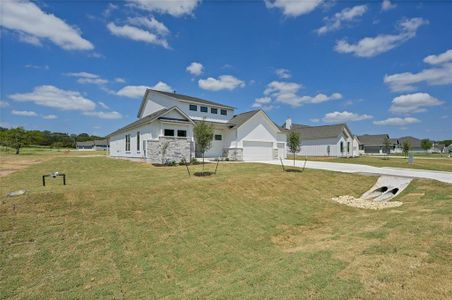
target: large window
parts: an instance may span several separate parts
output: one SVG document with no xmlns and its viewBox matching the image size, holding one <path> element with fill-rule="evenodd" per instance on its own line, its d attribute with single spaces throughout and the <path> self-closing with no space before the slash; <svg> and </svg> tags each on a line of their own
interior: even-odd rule
<svg viewBox="0 0 452 300">
<path fill-rule="evenodd" d="M 221 109 L 221 115 L 227 115 L 227 110 L 225 109 Z"/>
<path fill-rule="evenodd" d="M 187 135 L 187 131 L 185 130 L 177 130 L 177 136 L 180 137 L 186 137 Z"/>
<path fill-rule="evenodd" d="M 342 140 L 340 143 L 340 152 L 343 153 L 344 151 L 344 146 Z"/>
<path fill-rule="evenodd" d="M 350 152 L 350 142 L 347 142 L 347 152 Z"/>
<path fill-rule="evenodd" d="M 216 108 L 211 108 L 211 113 L 214 114 L 218 114 L 218 109 Z"/>
<path fill-rule="evenodd" d="M 200 109 L 201 112 L 203 112 L 207 113 L 208 112 L 208 108 L 204 106 L 201 106 Z"/>
<path fill-rule="evenodd" d="M 218 134 L 215 134 L 214 139 L 217 141 L 221 141 L 222 139 L 222 135 Z"/>
<path fill-rule="evenodd" d="M 164 129 L 164 136 L 169 137 L 173 137 L 175 133 L 176 132 L 172 129 Z"/>
<path fill-rule="evenodd" d="M 137 151 L 140 151 L 140 132 L 138 131 L 136 135 L 137 143 L 136 145 Z"/>
<path fill-rule="evenodd" d="M 189 110 L 193 111 L 197 111 L 197 105 L 190 104 L 189 106 Z"/>
<path fill-rule="evenodd" d="M 126 134 L 128 135 L 125 135 L 125 150 L 126 152 L 130 151 L 130 134 Z"/>
</svg>

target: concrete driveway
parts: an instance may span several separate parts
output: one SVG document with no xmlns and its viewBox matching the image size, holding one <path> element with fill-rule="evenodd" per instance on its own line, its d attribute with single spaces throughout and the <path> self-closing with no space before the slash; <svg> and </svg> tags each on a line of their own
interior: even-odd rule
<svg viewBox="0 0 452 300">
<path fill-rule="evenodd" d="M 306 168 L 325 170 L 349 173 L 363 173 L 379 175 L 384 175 L 406 177 L 411 178 L 430 179 L 440 181 L 446 183 L 452 184 L 452 172 L 440 171 L 435 171 L 420 169 L 394 168 L 388 167 L 376 167 L 360 164 L 335 163 L 329 162 L 307 161 L 306 164 Z M 273 160 L 271 161 L 254 161 L 254 163 L 260 163 L 280 165 L 280 160 Z M 293 160 L 283 160 L 284 165 L 287 167 L 293 167 Z M 298 160 L 294 163 L 296 167 L 303 167 L 304 161 Z"/>
</svg>

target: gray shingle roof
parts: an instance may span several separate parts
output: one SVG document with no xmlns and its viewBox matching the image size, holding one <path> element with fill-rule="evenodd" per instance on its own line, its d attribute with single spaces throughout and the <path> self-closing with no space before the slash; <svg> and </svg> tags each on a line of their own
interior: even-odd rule
<svg viewBox="0 0 452 300">
<path fill-rule="evenodd" d="M 160 91 L 156 90 L 152 90 L 152 91 L 181 100 L 186 101 L 194 102 L 208 105 L 221 107 L 223 108 L 234 109 L 234 107 L 222 104 L 208 100 L 203 99 L 186 95 L 176 93 Z"/>
<path fill-rule="evenodd" d="M 232 128 L 236 128 L 240 126 L 247 121 L 257 113 L 260 111 L 258 110 L 252 110 L 254 111 L 250 111 L 235 115 L 233 117 L 228 123 L 231 127 Z"/>
<path fill-rule="evenodd" d="M 398 138 L 399 141 L 402 146 L 404 142 L 407 141 L 410 143 L 411 147 L 416 148 L 421 148 L 421 140 L 411 136 L 408 136 L 404 137 Z"/>
<path fill-rule="evenodd" d="M 346 124 L 327 125 L 317 126 L 311 126 L 299 124 L 292 124 L 291 130 L 297 131 L 300 135 L 302 141 L 303 139 L 307 140 L 322 139 L 329 138 L 333 138 L 337 137 L 341 135 L 345 128 L 351 135 L 351 131 L 348 128 Z"/>
<path fill-rule="evenodd" d="M 362 144 L 366 146 L 383 146 L 385 138 L 389 138 L 389 135 L 387 134 L 370 135 L 366 134 L 367 135 L 362 135 L 358 136 L 359 139 L 361 143 Z"/>
</svg>

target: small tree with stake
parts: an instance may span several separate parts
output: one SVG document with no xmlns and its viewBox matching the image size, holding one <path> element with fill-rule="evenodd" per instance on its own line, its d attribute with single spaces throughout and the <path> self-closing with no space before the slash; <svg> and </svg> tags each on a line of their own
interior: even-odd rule
<svg viewBox="0 0 452 300">
<path fill-rule="evenodd" d="M 295 163 L 296 153 L 300 151 L 300 147 L 301 139 L 299 134 L 294 131 L 291 131 L 288 136 L 287 139 L 287 145 L 289 149 L 290 152 L 293 153 L 293 157 L 294 165 L 295 167 Z"/>
<path fill-rule="evenodd" d="M 407 156 L 408 156 L 409 152 L 411 148 L 411 144 L 407 141 L 405 141 L 404 143 L 403 141 L 402 150 L 404 155 Z"/>
<path fill-rule="evenodd" d="M 383 141 L 383 149 L 385 154 L 388 155 L 390 153 L 391 143 L 390 139 L 387 137 L 385 137 Z"/>
<path fill-rule="evenodd" d="M 208 124 L 203 120 L 195 125 L 193 129 L 196 146 L 198 150 L 198 151 L 202 153 L 202 163 L 203 165 L 202 170 L 202 174 L 205 175 L 204 172 L 204 158 L 205 152 L 209 149 L 210 149 L 212 143 L 214 132 L 212 126 Z"/>
<path fill-rule="evenodd" d="M 421 142 L 421 147 L 426 151 L 430 149 L 431 149 L 432 145 L 433 145 L 431 141 L 428 139 L 423 139 Z"/>
</svg>

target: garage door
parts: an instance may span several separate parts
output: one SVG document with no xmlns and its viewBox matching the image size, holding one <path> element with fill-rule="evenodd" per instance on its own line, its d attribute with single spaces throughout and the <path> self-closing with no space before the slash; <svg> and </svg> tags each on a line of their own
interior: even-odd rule
<svg viewBox="0 0 452 300">
<path fill-rule="evenodd" d="M 243 159 L 246 161 L 272 160 L 273 152 L 272 150 L 273 144 L 272 142 L 260 142 L 248 141 L 244 141 L 243 144 Z"/>
</svg>

